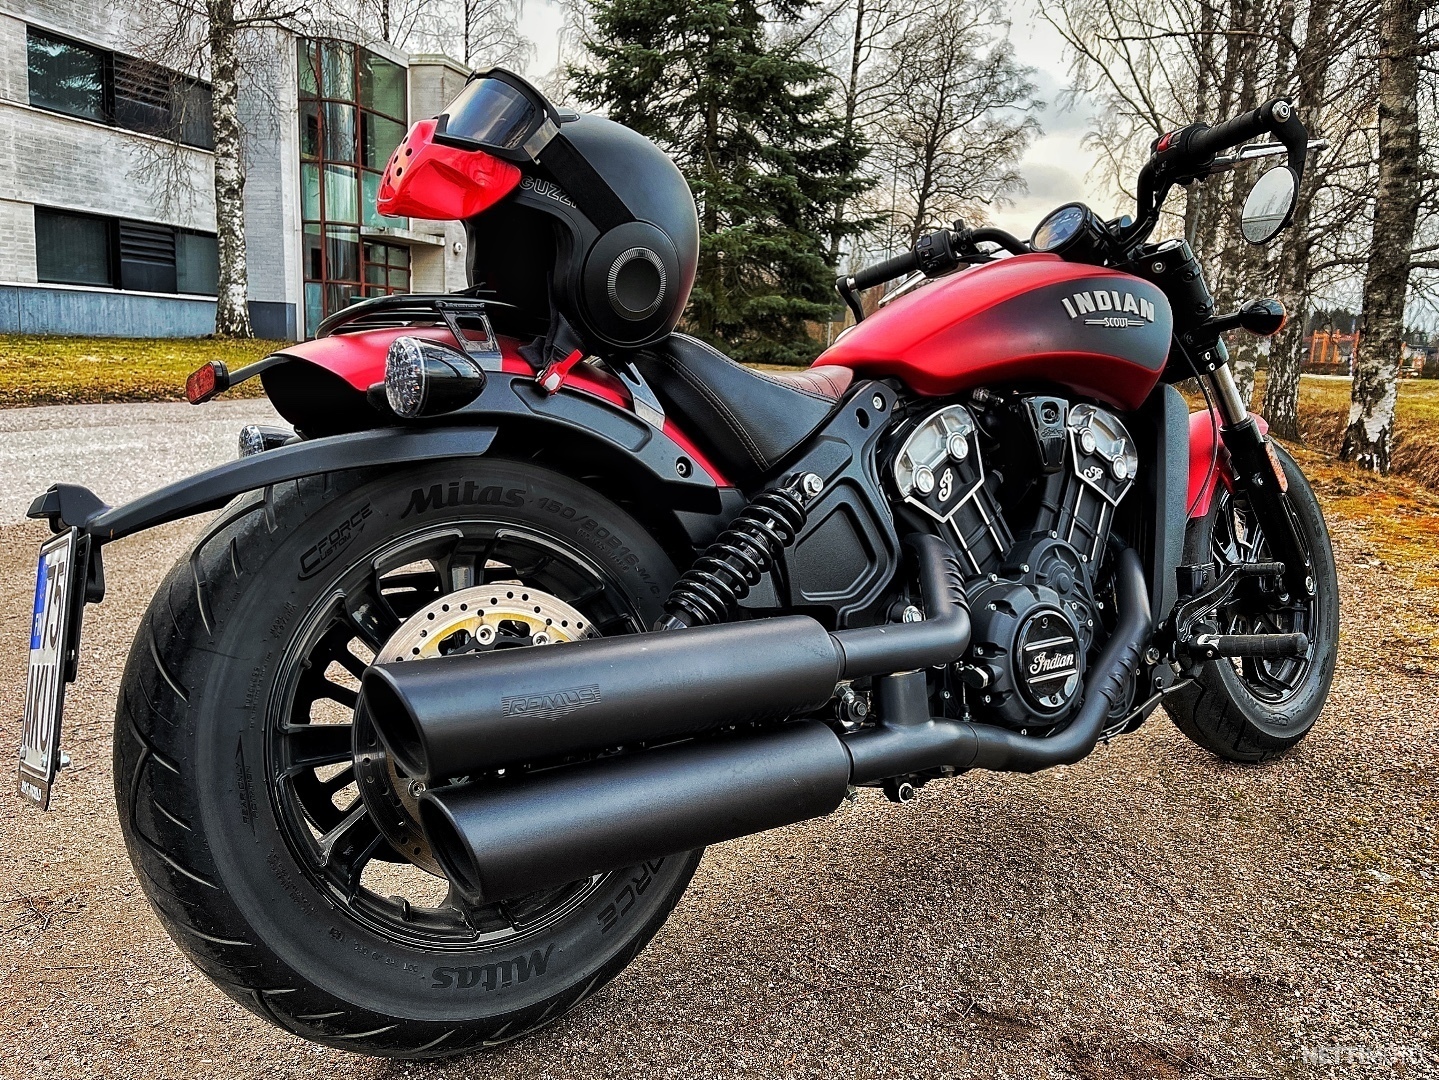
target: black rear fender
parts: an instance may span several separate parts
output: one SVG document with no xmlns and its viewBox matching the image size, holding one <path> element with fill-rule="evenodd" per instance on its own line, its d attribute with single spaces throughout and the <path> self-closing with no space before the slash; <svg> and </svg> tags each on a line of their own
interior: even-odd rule
<svg viewBox="0 0 1439 1080">
<path fill-rule="evenodd" d="M 100 545 L 181 518 L 218 509 L 241 493 L 308 476 L 346 470 L 409 466 L 422 462 L 493 454 L 540 460 L 630 504 L 681 564 L 688 564 L 694 547 L 706 544 L 744 500 L 735 489 L 721 486 L 667 435 L 636 417 L 578 393 L 562 393 L 549 397 L 532 391 L 533 382 L 497 373 L 481 400 L 467 410 L 423 425 L 385 427 L 300 441 L 223 464 L 163 487 L 123 506 L 111 507 L 94 493 L 78 485 L 56 484 L 33 502 L 28 516 L 48 519 L 53 531 L 76 527 Z"/>
</svg>

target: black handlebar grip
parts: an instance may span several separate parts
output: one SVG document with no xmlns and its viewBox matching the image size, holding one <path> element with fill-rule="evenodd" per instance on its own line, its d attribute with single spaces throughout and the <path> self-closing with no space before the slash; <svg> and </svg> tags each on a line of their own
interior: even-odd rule
<svg viewBox="0 0 1439 1080">
<path fill-rule="evenodd" d="M 1186 150 L 1188 156 L 1198 159 L 1206 159 L 1272 130 L 1287 119 L 1292 113 L 1292 107 L 1285 99 L 1275 99 L 1255 109 L 1198 132 L 1190 137 Z"/>
<path fill-rule="evenodd" d="M 859 270 L 849 277 L 847 282 L 854 290 L 864 290 L 918 270 L 918 261 L 915 251 L 909 250 L 879 263 Z"/>
</svg>

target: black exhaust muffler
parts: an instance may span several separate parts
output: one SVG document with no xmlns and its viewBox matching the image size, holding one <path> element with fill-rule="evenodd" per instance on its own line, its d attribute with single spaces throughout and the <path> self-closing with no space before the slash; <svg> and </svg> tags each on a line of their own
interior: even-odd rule
<svg viewBox="0 0 1439 1080">
<path fill-rule="evenodd" d="M 692 629 L 471 654 L 369 668 L 363 679 L 364 706 L 391 753 L 407 774 L 427 784 L 445 778 L 608 749 L 707 733 L 724 725 L 779 719 L 824 705 L 831 697 L 840 675 L 841 657 L 830 636 L 816 620 L 794 616 Z"/>
<path fill-rule="evenodd" d="M 489 902 L 528 893 L 623 867 L 831 813 L 843 799 L 850 778 L 851 758 L 836 735 L 820 722 L 798 722 L 753 735 L 686 743 L 533 774 L 508 783 L 455 785 L 426 791 L 420 805 L 421 823 L 437 857 L 455 887 L 472 900 Z"/>
<path fill-rule="evenodd" d="M 446 778 L 705 734 L 726 726 L 781 719 L 825 705 L 840 680 L 947 664 L 964 655 L 971 631 L 958 568 L 949 546 L 935 536 L 911 537 L 929 617 L 919 622 L 828 632 L 811 617 L 793 616 L 441 658 L 369 668 L 363 676 L 362 703 L 388 749 L 407 774 L 429 785 Z"/>
<path fill-rule="evenodd" d="M 1086 681 L 1083 703 L 1066 729 L 1052 738 L 1025 737 L 1002 728 L 929 718 L 925 673 L 921 670 L 879 680 L 880 724 L 842 737 L 818 721 L 793 722 L 753 733 L 699 740 L 501 779 L 433 787 L 421 797 L 420 822 L 454 886 L 474 901 L 494 902 L 657 858 L 831 813 L 839 804 L 848 786 L 943 767 L 1030 771 L 1079 760 L 1093 749 L 1103 724 L 1136 671 L 1152 625 L 1145 577 L 1136 554 L 1125 550 L 1116 564 L 1118 624 Z M 936 622 L 962 613 L 958 589 L 925 596 Z M 680 637 L 686 630 L 657 635 Z"/>
</svg>

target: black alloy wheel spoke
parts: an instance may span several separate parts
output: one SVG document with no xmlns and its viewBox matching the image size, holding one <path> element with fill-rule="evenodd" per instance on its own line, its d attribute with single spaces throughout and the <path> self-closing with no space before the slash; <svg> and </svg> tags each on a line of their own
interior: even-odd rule
<svg viewBox="0 0 1439 1080">
<path fill-rule="evenodd" d="M 288 759 L 286 773 L 290 775 L 351 760 L 353 731 L 353 724 L 304 724 L 287 726 L 280 729 L 280 734 L 284 736 Z"/>
<path fill-rule="evenodd" d="M 371 574 L 366 582 L 348 592 L 344 597 L 344 612 L 347 623 L 363 643 L 376 653 L 400 626 L 401 621 L 381 595 L 376 574 Z"/>
<path fill-rule="evenodd" d="M 373 858 L 384 841 L 363 802 L 357 802 L 354 808 L 334 827 L 320 837 L 321 865 L 339 880 L 347 893 L 352 894 L 359 888 L 361 875 L 365 867 Z"/>
<path fill-rule="evenodd" d="M 409 618 L 436 599 L 461 589 L 489 585 L 519 594 L 517 587 L 548 593 L 575 607 L 597 629 L 611 634 L 643 629 L 623 593 L 616 591 L 601 570 L 548 538 L 493 523 L 476 523 L 418 536 L 387 549 L 382 559 L 358 563 L 338 579 L 328 607 L 318 612 L 286 683 L 289 695 L 284 720 L 271 728 L 272 780 L 286 826 L 317 883 L 327 888 L 347 912 L 388 935 L 458 948 L 529 933 L 569 910 L 591 885 L 569 885 L 501 905 L 470 903 L 450 887 L 445 900 L 383 895 L 361 882 L 366 866 L 375 860 L 403 865 L 407 861 L 380 830 L 354 757 L 356 688 L 370 662 L 383 661 L 380 650 Z M 351 796 L 357 784 L 366 794 Z M 383 794 L 383 776 L 374 792 Z"/>
</svg>

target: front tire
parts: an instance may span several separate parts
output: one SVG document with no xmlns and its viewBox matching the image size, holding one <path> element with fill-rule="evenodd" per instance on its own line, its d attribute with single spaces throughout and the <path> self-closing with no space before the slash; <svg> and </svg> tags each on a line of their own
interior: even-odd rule
<svg viewBox="0 0 1439 1080">
<path fill-rule="evenodd" d="M 656 933 L 688 884 L 701 853 L 675 856 L 487 909 L 469 908 L 407 849 L 420 834 L 378 828 L 376 805 L 397 807 L 403 776 L 386 805 L 360 795 L 360 783 L 385 785 L 387 774 L 360 764 L 365 729 L 355 726 L 356 677 L 407 615 L 460 587 L 536 588 L 564 601 L 606 634 L 639 631 L 655 619 L 676 573 L 666 554 L 637 522 L 588 487 L 532 464 L 478 458 L 378 476 L 348 473 L 306 479 L 239 499 L 210 525 L 158 589 L 132 646 L 118 700 L 114 774 L 122 830 L 141 883 L 171 937 L 223 991 L 265 1019 L 312 1041 L 361 1053 L 401 1057 L 442 1057 L 513 1039 L 560 1016 L 616 975 Z"/>
<path fill-rule="evenodd" d="M 1224 633 L 1281 632 L 1305 631 L 1311 641 L 1306 657 L 1235 661 L 1223 658 L 1202 663 L 1194 674 L 1194 683 L 1172 694 L 1166 707 L 1177 726 L 1193 741 L 1229 761 L 1258 764 L 1287 752 L 1308 734 L 1323 708 L 1333 677 L 1337 655 L 1339 616 L 1337 570 L 1328 530 L 1312 488 L 1288 452 L 1274 446 L 1288 481 L 1288 492 L 1312 566 L 1317 595 L 1286 613 L 1251 615 L 1239 608 L 1220 611 L 1217 629 Z M 1189 565 L 1213 564 L 1219 575 L 1236 562 L 1264 561 L 1270 557 L 1268 546 L 1239 497 L 1220 485 L 1205 516 L 1188 524 L 1184 560 Z"/>
</svg>

